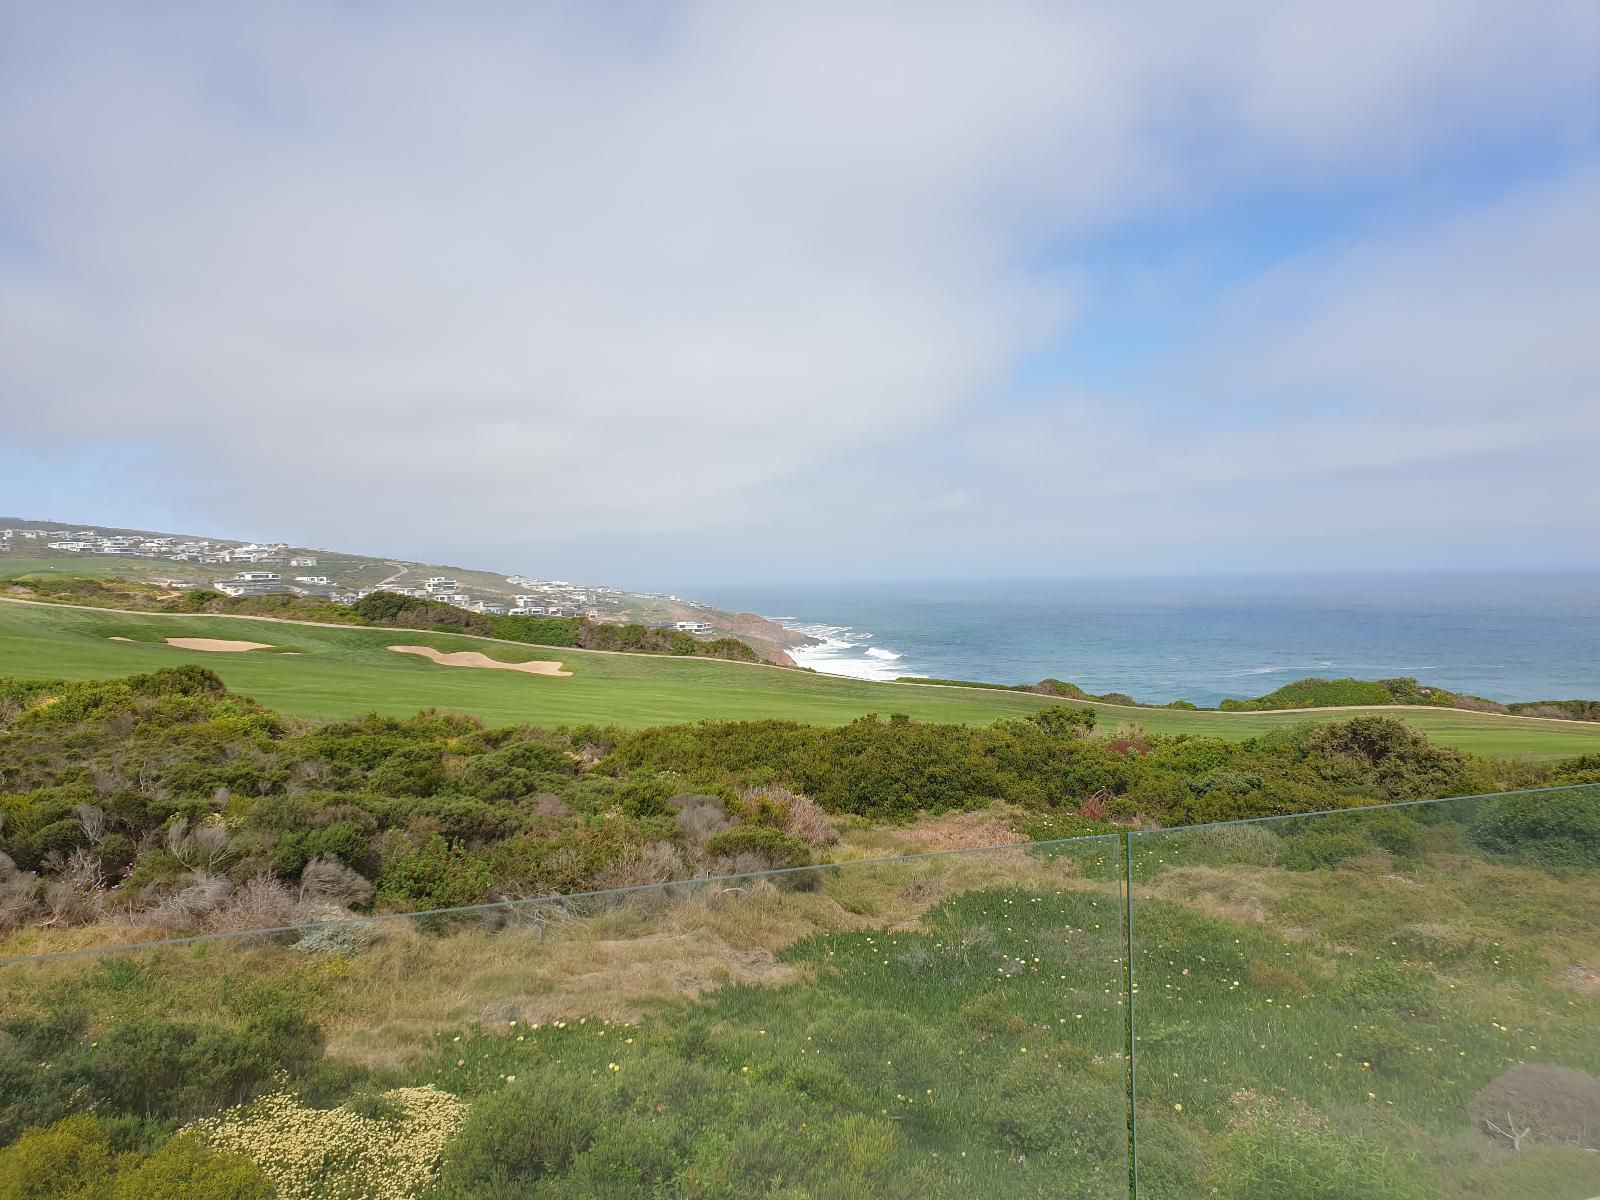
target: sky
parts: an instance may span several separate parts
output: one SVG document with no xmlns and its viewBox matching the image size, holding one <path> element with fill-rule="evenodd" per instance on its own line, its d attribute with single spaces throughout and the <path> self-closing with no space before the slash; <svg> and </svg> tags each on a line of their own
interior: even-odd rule
<svg viewBox="0 0 1600 1200">
<path fill-rule="evenodd" d="M 647 588 L 723 583 L 1600 565 L 1600 6 L 1589 0 L 1265 4 L 883 3 L 201 3 L 0 2 L 0 514 L 272 540 Z"/>
</svg>

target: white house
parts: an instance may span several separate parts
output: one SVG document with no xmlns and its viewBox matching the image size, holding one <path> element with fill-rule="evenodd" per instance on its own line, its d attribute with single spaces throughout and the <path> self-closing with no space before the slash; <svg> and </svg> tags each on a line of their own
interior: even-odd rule
<svg viewBox="0 0 1600 1200">
<path fill-rule="evenodd" d="M 539 616 L 546 615 L 547 609 L 542 605 L 522 605 L 518 604 L 509 610 L 509 615 L 526 616 Z"/>
<path fill-rule="evenodd" d="M 713 629 L 710 623 L 702 621 L 679 621 L 674 623 L 673 628 L 678 631 L 699 635 L 712 633 Z"/>
<path fill-rule="evenodd" d="M 289 560 L 290 567 L 314 567 L 318 565 L 318 560 L 314 557 L 296 557 Z"/>
<path fill-rule="evenodd" d="M 305 576 L 295 577 L 295 582 L 305 584 L 328 586 L 332 586 L 333 582 L 329 577 L 321 575 L 315 575 L 311 576 Z"/>
<path fill-rule="evenodd" d="M 242 582 L 276 582 L 282 580 L 279 573 L 264 571 L 247 571 L 238 573 L 237 579 Z"/>
</svg>

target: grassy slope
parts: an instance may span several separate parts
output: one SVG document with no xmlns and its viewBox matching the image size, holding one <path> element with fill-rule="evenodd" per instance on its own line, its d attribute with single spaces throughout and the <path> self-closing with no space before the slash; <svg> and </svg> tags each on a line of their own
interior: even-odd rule
<svg viewBox="0 0 1600 1200">
<path fill-rule="evenodd" d="M 551 725 L 596 722 L 637 726 L 702 719 L 780 717 L 818 723 L 842 723 L 867 712 L 904 713 L 923 720 L 981 722 L 1033 712 L 1051 701 L 1025 693 L 852 681 L 802 672 L 712 661 L 525 647 L 470 637 L 379 629 L 352 629 L 211 616 L 166 616 L 0 603 L 0 675 L 77 678 L 111 677 L 191 661 L 214 668 L 231 687 L 281 711 L 300 716 L 344 716 L 371 710 L 400 715 L 431 707 L 476 714 L 492 724 L 526 722 Z M 1440 742 L 1487 754 L 1545 758 L 1600 752 L 1600 723 L 1545 722 L 1446 710 L 1392 710 Z M 1289 712 L 1222 714 L 1098 705 L 1104 722 L 1136 721 L 1152 732 L 1205 734 L 1238 739 L 1275 727 L 1345 714 Z M 479 650 L 499 659 L 559 658 L 574 675 L 565 679 L 444 667 L 384 649 L 397 642 L 431 645 L 443 650 Z M 277 649 L 241 655 L 178 650 L 163 644 L 168 635 L 262 641 Z M 134 645 L 107 641 L 112 635 L 133 638 Z"/>
</svg>

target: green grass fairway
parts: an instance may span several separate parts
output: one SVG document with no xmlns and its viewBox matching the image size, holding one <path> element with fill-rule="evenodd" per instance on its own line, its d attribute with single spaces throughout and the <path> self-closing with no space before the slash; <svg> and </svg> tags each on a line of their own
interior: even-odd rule
<svg viewBox="0 0 1600 1200">
<path fill-rule="evenodd" d="M 0 603 L 0 675 L 81 679 L 113 677 L 192 661 L 212 668 L 234 689 L 288 715 L 338 718 L 368 711 L 405 715 L 429 707 L 474 714 L 492 724 L 531 723 L 547 725 L 601 723 L 640 726 L 715 718 L 784 718 L 823 724 L 842 723 L 866 713 L 905 713 L 919 720 L 978 723 L 1027 714 L 1053 702 L 1027 693 L 846 680 L 804 672 L 700 659 L 626 655 L 523 646 L 479 638 L 399 630 L 321 626 L 221 616 L 168 616 L 9 603 Z M 1389 709 L 1442 743 L 1489 755 L 1549 758 L 1600 752 L 1600 724 L 1549 722 L 1451 710 Z M 1228 714 L 1096 705 L 1106 726 L 1133 720 L 1152 732 L 1204 734 L 1234 739 L 1310 719 L 1330 720 L 1349 712 Z M 515 672 L 447 667 L 385 649 L 400 643 L 429 645 L 445 651 L 477 650 L 499 660 L 560 659 L 572 678 L 539 677 Z M 268 643 L 273 649 L 240 654 L 181 650 L 165 645 L 165 637 L 207 637 Z"/>
</svg>

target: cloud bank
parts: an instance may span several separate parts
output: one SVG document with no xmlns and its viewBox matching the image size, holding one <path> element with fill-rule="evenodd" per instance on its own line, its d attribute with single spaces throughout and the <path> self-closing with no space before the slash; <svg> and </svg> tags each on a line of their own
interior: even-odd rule
<svg viewBox="0 0 1600 1200">
<path fill-rule="evenodd" d="M 1578 460 L 1600 448 L 1600 356 L 1588 334 L 1600 305 L 1596 113 L 1600 111 L 1600 14 L 1584 2 L 1526 11 L 1460 2 L 1326 7 L 990 5 L 237 6 L 6 5 L 0 38 L 0 439 L 37 474 L 104 473 L 105 450 L 117 450 L 119 494 L 193 513 L 188 526 L 626 581 L 1262 566 L 1323 553 L 1389 564 L 1485 530 L 1510 562 L 1534 538 L 1545 562 L 1586 529 Z M 1366 224 L 1181 296 L 1187 334 L 1110 381 L 1025 383 L 1029 364 L 1084 335 L 1109 284 L 1098 247 L 1184 244 L 1184 227 L 1247 206 L 1278 213 L 1349 197 L 1377 214 Z M 0 506 L 28 513 L 29 471 L 16 467 Z M 1538 170 L 1499 163 L 1534 146 Z M 1250 245 L 1248 216 L 1225 236 Z"/>
</svg>

